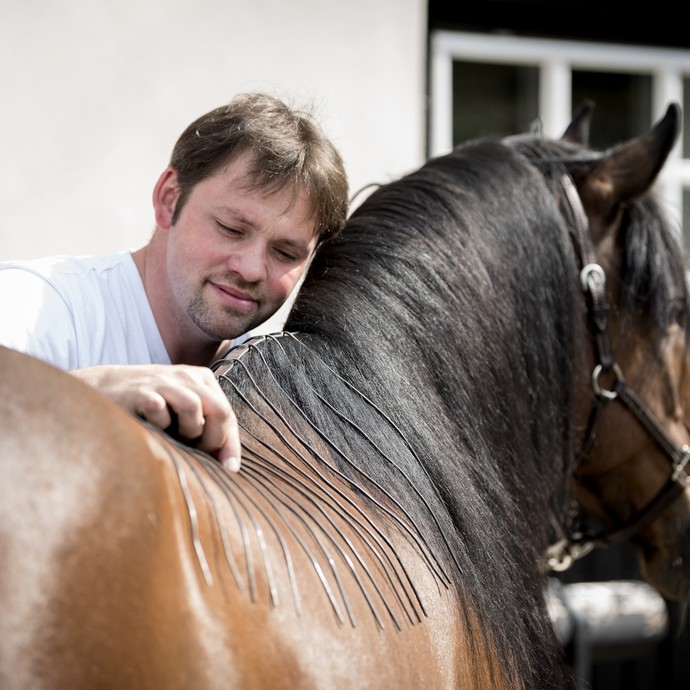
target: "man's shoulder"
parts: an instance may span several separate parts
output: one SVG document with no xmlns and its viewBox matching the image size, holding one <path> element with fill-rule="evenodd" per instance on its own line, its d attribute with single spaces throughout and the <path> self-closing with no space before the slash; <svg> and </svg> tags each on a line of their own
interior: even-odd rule
<svg viewBox="0 0 690 690">
<path fill-rule="evenodd" d="M 25 261 L 0 262 L 0 295 L 5 303 L 0 313 L 7 312 L 6 321 L 11 322 L 4 337 L 0 327 L 0 341 L 33 354 L 64 368 L 74 368 L 106 363 L 170 363 L 159 333 L 137 268 L 129 251 L 106 256 L 53 256 Z M 7 295 L 21 295 L 22 299 L 15 302 L 3 298 Z"/>
<path fill-rule="evenodd" d="M 14 270 L 27 272 L 48 277 L 61 274 L 67 275 L 76 274 L 85 274 L 92 271 L 105 271 L 122 266 L 134 266 L 130 251 L 121 251 L 116 253 L 105 255 L 54 255 L 22 260 L 10 260 L 0 261 L 0 271 Z"/>
<path fill-rule="evenodd" d="M 86 283 L 106 281 L 111 285 L 113 281 L 130 282 L 139 278 L 130 252 L 124 251 L 108 255 L 85 255 L 79 256 L 57 255 L 25 260 L 0 262 L 0 281 L 5 285 L 15 282 L 20 283 L 36 280 L 49 284 L 59 292 L 63 290 L 70 290 L 70 285 L 82 291 L 86 288 Z"/>
</svg>

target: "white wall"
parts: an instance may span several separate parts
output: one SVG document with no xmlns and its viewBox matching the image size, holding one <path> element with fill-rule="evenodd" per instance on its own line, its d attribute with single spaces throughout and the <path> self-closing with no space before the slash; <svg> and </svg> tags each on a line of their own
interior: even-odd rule
<svg viewBox="0 0 690 690">
<path fill-rule="evenodd" d="M 101 253 L 143 245 L 154 227 L 150 196 L 155 180 L 166 165 L 175 140 L 190 121 L 243 90 L 266 90 L 297 105 L 315 105 L 318 120 L 343 153 L 353 192 L 369 182 L 390 180 L 423 162 L 425 134 L 426 8 L 425 0 L 85 0 L 0 0 L 0 260 L 58 253 Z"/>
</svg>

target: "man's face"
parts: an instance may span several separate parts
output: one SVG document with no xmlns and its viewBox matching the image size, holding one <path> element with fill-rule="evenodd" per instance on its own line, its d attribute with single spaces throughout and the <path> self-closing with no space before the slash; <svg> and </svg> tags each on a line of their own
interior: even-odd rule
<svg viewBox="0 0 690 690">
<path fill-rule="evenodd" d="M 281 306 L 304 273 L 317 243 L 312 210 L 304 193 L 294 198 L 291 188 L 268 196 L 259 191 L 246 189 L 247 157 L 240 157 L 193 188 L 175 224 L 168 229 L 167 254 L 167 271 L 175 310 L 181 309 L 204 334 L 215 340 L 235 338 L 262 323 Z"/>
</svg>

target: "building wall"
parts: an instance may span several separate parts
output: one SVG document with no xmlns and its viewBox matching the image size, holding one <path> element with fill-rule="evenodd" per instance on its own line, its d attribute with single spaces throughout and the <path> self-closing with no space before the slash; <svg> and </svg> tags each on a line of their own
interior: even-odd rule
<svg viewBox="0 0 690 690">
<path fill-rule="evenodd" d="M 296 105 L 313 106 L 320 122 L 343 153 L 353 192 L 368 183 L 390 180 L 423 162 L 425 147 L 426 4 L 425 0 L 350 0 L 346 3 L 329 0 L 146 0 L 43 0 L 24 2 L 0 0 L 0 99 L 0 260 L 56 253 L 100 253 L 143 245 L 154 228 L 150 194 L 179 134 L 194 118 L 245 90 L 265 90 Z"/>
</svg>

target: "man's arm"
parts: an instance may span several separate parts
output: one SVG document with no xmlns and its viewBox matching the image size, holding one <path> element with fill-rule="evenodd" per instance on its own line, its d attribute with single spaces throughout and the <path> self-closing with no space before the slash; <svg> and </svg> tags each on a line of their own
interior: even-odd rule
<svg viewBox="0 0 690 690">
<path fill-rule="evenodd" d="M 211 370 L 207 367 L 184 365 L 101 365 L 74 370 L 70 373 L 89 385 L 99 390 L 132 414 L 137 415 L 164 430 L 171 425 L 175 415 L 179 434 L 183 440 L 213 455 L 227 470 L 238 471 L 240 464 L 241 448 L 236 417 L 226 397 Z"/>
<path fill-rule="evenodd" d="M 6 268 L 0 272 L 0 344 L 36 357 L 65 370 L 108 396 L 127 410 L 164 429 L 169 427 L 175 417 L 180 439 L 213 455 L 228 469 L 238 470 L 240 459 L 240 443 L 236 417 L 210 368 L 181 365 L 102 365 L 80 368 L 77 344 L 80 340 L 71 306 L 58 290 L 41 275 L 29 270 Z"/>
</svg>

